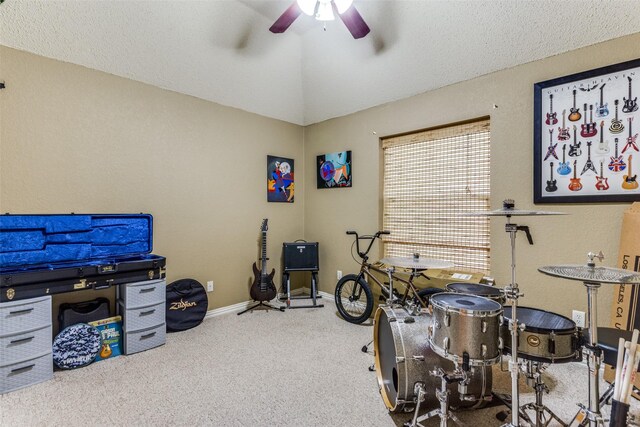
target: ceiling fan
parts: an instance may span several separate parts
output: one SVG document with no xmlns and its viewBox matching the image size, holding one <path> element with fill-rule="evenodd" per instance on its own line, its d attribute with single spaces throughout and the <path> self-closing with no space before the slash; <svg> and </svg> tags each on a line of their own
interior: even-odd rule
<svg viewBox="0 0 640 427">
<path fill-rule="evenodd" d="M 303 13 L 310 16 L 315 16 L 316 19 L 321 21 L 334 20 L 334 10 L 344 23 L 347 28 L 355 39 L 361 38 L 367 35 L 370 31 L 370 29 L 353 5 L 353 0 L 296 0 L 274 23 L 269 30 L 274 33 L 284 33 L 294 21 Z"/>
</svg>

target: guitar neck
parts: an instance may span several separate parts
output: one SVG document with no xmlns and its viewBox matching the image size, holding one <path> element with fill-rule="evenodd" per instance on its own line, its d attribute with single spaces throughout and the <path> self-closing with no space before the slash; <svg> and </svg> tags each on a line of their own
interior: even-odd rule
<svg viewBox="0 0 640 427">
<path fill-rule="evenodd" d="M 267 255 L 266 257 L 267 252 L 266 250 L 267 238 L 266 231 L 262 231 L 262 255 L 261 260 L 262 276 L 266 275 L 267 269 Z"/>
</svg>

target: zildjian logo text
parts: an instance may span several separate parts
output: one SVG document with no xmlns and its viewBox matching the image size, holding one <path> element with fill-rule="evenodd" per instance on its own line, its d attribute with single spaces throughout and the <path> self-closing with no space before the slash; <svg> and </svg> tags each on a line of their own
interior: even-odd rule
<svg viewBox="0 0 640 427">
<path fill-rule="evenodd" d="M 172 302 L 171 305 L 170 309 L 173 310 L 180 310 L 184 311 L 187 308 L 197 305 L 196 302 L 193 302 L 185 301 L 181 299 L 179 302 Z"/>
</svg>

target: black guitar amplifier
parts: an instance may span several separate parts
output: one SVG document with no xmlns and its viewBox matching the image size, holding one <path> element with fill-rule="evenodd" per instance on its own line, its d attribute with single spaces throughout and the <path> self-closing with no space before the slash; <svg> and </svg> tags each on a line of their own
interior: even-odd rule
<svg viewBox="0 0 640 427">
<path fill-rule="evenodd" d="M 292 243 L 283 243 L 283 255 L 284 271 L 319 271 L 318 242 L 294 242 Z"/>
</svg>

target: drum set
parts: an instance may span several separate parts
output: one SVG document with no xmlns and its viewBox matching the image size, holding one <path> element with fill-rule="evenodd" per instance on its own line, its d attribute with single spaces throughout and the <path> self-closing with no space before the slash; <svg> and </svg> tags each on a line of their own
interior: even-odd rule
<svg viewBox="0 0 640 427">
<path fill-rule="evenodd" d="M 375 312 L 373 337 L 376 375 L 381 395 L 387 409 L 392 412 L 413 412 L 413 418 L 404 425 L 410 427 L 422 426 L 421 422 L 433 417 L 440 417 L 440 426 L 447 426 L 449 421 L 460 423 L 454 411 L 482 408 L 499 401 L 511 410 L 511 422 L 507 426 L 519 426 L 522 420 L 530 425 L 547 426 L 553 421 L 563 426 L 568 425 L 542 403 L 542 396 L 549 391 L 541 377 L 548 365 L 582 360 L 583 349 L 588 356 L 589 378 L 589 405 L 581 405 L 584 416 L 579 425 L 605 425 L 600 411 L 599 376 L 601 358 L 597 343 L 597 328 L 596 295 L 601 283 L 640 283 L 640 275 L 629 271 L 595 266 L 594 258 L 603 257 L 589 252 L 587 266 L 543 266 L 538 270 L 545 274 L 584 282 L 588 296 L 588 343 L 583 343 L 582 333 L 571 319 L 542 309 L 518 306 L 518 298 L 522 296 L 516 281 L 516 232 L 524 231 L 530 244 L 534 244 L 528 227 L 512 223 L 510 218 L 518 216 L 557 215 L 562 213 L 516 210 L 512 200 L 505 200 L 502 210 L 469 214 L 475 216 L 505 216 L 507 221 L 505 229 L 510 236 L 512 257 L 511 268 L 511 283 L 502 289 L 488 285 L 469 283 L 449 283 L 443 292 L 431 295 L 428 306 L 416 309 L 415 305 L 396 304 L 390 299 Z M 511 396 L 492 393 L 492 367 L 498 363 L 503 366 L 503 355 L 510 355 L 508 370 L 511 374 Z M 524 375 L 527 383 L 535 392 L 535 402 L 520 405 L 518 384 L 520 375 Z M 420 416 L 421 407 L 429 411 Z M 408 261 L 397 262 L 406 265 Z"/>
</svg>

